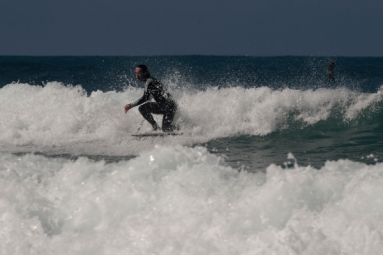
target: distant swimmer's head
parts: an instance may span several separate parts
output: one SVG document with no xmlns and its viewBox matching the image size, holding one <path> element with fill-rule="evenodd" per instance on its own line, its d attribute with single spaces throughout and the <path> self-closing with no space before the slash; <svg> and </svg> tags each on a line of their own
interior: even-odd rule
<svg viewBox="0 0 383 255">
<path fill-rule="evenodd" d="M 144 65 L 141 64 L 141 65 L 136 66 L 135 72 L 136 74 L 137 80 L 141 82 L 145 82 L 150 76 L 149 71 L 148 73 L 148 68 Z"/>
<path fill-rule="evenodd" d="M 331 61 L 329 61 L 327 67 L 327 71 L 332 72 L 335 67 L 335 62 Z"/>
</svg>

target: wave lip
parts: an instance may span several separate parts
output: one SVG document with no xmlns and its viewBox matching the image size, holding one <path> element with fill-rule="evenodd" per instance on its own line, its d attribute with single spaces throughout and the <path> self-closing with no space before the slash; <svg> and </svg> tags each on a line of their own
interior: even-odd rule
<svg viewBox="0 0 383 255">
<path fill-rule="evenodd" d="M 310 167 L 296 167 L 285 170 L 275 165 L 270 165 L 264 173 L 239 172 L 222 164 L 222 159 L 209 153 L 203 147 L 189 148 L 180 146 L 170 147 L 159 147 L 143 153 L 133 160 L 109 164 L 81 158 L 76 161 L 48 158 L 30 154 L 21 157 L 6 153 L 0 154 L 1 165 L 0 170 L 0 214 L 1 236 L 8 236 L 1 245 L 2 249 L 19 255 L 27 249 L 32 254 L 50 254 L 53 250 L 58 254 L 118 254 L 122 253 L 137 254 L 147 253 L 186 254 L 202 253 L 207 254 L 249 254 L 255 251 L 261 254 L 271 253 L 286 254 L 377 254 L 382 248 L 382 215 L 383 203 L 379 196 L 382 192 L 383 164 L 368 165 L 347 160 L 329 161 L 319 171 Z"/>
<path fill-rule="evenodd" d="M 32 86 L 28 84 L 10 84 L 0 89 L 0 143 L 5 151 L 22 151 L 26 148 L 45 151 L 51 149 L 71 153 L 78 152 L 88 154 L 127 155 L 125 149 L 127 142 L 140 150 L 147 150 L 149 145 L 143 146 L 128 138 L 129 134 L 136 132 L 142 117 L 135 108 L 124 115 L 123 108 L 125 104 L 134 100 L 142 94 L 142 89 L 129 87 L 124 92 L 108 92 L 94 91 L 89 97 L 80 86 L 66 86 L 57 82 L 50 82 L 43 86 Z M 303 91 L 290 89 L 274 90 L 266 87 L 250 88 L 233 87 L 219 89 L 210 87 L 204 91 L 187 91 L 171 88 L 179 104 L 178 122 L 182 125 L 184 133 L 191 134 L 189 138 L 176 140 L 178 144 L 194 144 L 221 137 L 228 137 L 240 134 L 262 136 L 291 128 L 301 129 L 325 121 L 335 121 L 335 125 L 346 125 L 363 119 L 370 119 L 378 121 L 383 112 L 381 104 L 382 100 L 382 89 L 373 94 L 354 92 L 344 88 L 308 90 Z M 151 127 L 145 121 L 142 129 L 145 133 Z M 161 116 L 154 116 L 160 124 Z M 128 154 L 137 154 L 131 149 Z"/>
</svg>

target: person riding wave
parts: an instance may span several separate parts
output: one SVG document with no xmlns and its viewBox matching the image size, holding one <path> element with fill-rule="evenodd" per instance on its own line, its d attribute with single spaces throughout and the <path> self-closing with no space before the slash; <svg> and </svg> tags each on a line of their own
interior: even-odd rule
<svg viewBox="0 0 383 255">
<path fill-rule="evenodd" d="M 175 101 L 164 85 L 159 81 L 155 78 L 151 77 L 146 66 L 144 65 L 138 65 L 135 70 L 136 76 L 138 81 L 145 82 L 145 88 L 143 96 L 135 101 L 129 104 L 125 105 L 125 114 L 132 108 L 140 105 L 139 110 L 142 115 L 152 126 L 154 131 L 160 130 L 160 128 L 154 119 L 152 114 L 163 114 L 162 131 L 167 132 L 171 132 L 176 128 L 172 123 L 177 109 L 177 105 Z M 149 102 L 145 104 L 151 97 L 157 102 Z"/>
</svg>

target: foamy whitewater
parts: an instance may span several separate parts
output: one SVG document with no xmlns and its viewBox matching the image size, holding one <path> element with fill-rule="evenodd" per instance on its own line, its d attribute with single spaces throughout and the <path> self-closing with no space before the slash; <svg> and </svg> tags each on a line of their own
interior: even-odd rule
<svg viewBox="0 0 383 255">
<path fill-rule="evenodd" d="M 19 157 L 8 153 L 1 153 L 0 182 L 1 186 L 0 219 L 1 254 L 250 254 L 379 254 L 383 248 L 382 238 L 383 186 L 383 162 L 370 166 L 345 160 L 327 162 L 320 170 L 296 165 L 287 171 L 273 164 L 266 169 L 266 173 L 239 172 L 220 164 L 221 159 L 209 153 L 202 147 L 191 148 L 175 146 L 171 147 L 157 147 L 129 161 L 107 164 L 83 158 L 73 161 L 62 159 L 51 159 L 31 154 Z"/>
<path fill-rule="evenodd" d="M 144 89 L 128 87 L 124 92 L 108 91 L 110 92 L 95 91 L 88 97 L 85 91 L 79 86 L 69 87 L 57 82 L 50 82 L 43 86 L 32 86 L 28 84 L 11 84 L 1 88 L 0 101 L 0 144 L 3 151 L 35 151 L 49 153 L 71 153 L 95 155 L 136 155 L 140 152 L 153 148 L 155 144 L 168 145 L 182 144 L 189 145 L 206 142 L 216 138 L 243 135 L 263 136 L 287 127 L 289 117 L 305 126 L 327 119 L 339 108 L 341 122 L 349 122 L 359 118 L 367 108 L 375 109 L 377 103 L 381 104 L 383 100 L 382 87 L 377 93 L 369 94 L 354 92 L 344 88 L 334 89 L 302 90 L 285 89 L 276 91 L 266 87 L 245 89 L 240 87 L 219 89 L 215 87 L 195 92 L 173 91 L 180 107 L 176 122 L 181 124 L 185 136 L 168 139 L 157 138 L 140 141 L 128 134 L 135 134 L 143 118 L 135 107 L 125 115 L 123 110 L 126 103 L 131 102 L 142 95 Z M 150 132 L 152 127 L 144 121 L 143 132 Z M 161 115 L 155 115 L 157 122 L 161 123 Z"/>
<path fill-rule="evenodd" d="M 383 58 L 336 58 L 336 83 L 324 83 L 322 70 L 329 59 L 313 59 L 306 57 L 261 58 L 197 56 L 158 57 L 0 57 L 0 112 L 0 255 L 90 254 L 95 255 L 141 254 L 172 255 L 186 254 L 329 255 L 380 254 L 383 249 L 383 77 Z M 165 84 L 178 103 L 177 123 L 181 128 L 179 136 L 136 138 L 131 134 L 151 132 L 151 128 L 135 107 L 125 114 L 124 106 L 143 95 L 143 85 L 137 83 L 129 72 L 140 63 L 152 63 L 149 70 Z M 161 124 L 161 115 L 154 118 Z M 30 73 L 22 70 L 36 70 Z"/>
</svg>

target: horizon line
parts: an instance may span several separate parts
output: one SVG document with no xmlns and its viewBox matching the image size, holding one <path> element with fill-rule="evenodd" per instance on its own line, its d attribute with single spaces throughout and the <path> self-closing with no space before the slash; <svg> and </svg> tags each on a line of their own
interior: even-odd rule
<svg viewBox="0 0 383 255">
<path fill-rule="evenodd" d="M 198 54 L 172 55 L 171 54 L 167 55 L 112 55 L 31 55 L 23 55 L 19 54 L 21 55 L 0 55 L 0 57 L 178 57 L 191 56 L 214 57 L 267 57 L 265 58 L 271 57 L 269 58 L 276 57 L 319 57 L 324 58 L 339 57 L 343 57 L 347 58 L 348 57 L 352 58 L 361 57 L 367 57 L 376 58 L 383 57 L 383 56 L 372 56 L 366 55 L 367 56 L 362 56 L 332 55 L 270 55 L 266 56 L 258 55 L 213 55 Z"/>
</svg>

